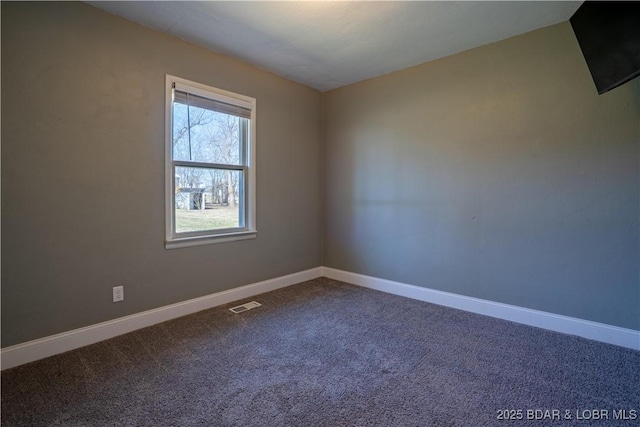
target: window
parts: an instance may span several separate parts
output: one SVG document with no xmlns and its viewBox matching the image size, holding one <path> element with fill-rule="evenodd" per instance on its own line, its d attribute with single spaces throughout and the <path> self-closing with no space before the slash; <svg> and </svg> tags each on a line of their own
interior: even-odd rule
<svg viewBox="0 0 640 427">
<path fill-rule="evenodd" d="M 256 236 L 255 213 L 255 99 L 167 75 L 166 86 L 166 248 L 172 248 L 252 238 Z"/>
</svg>

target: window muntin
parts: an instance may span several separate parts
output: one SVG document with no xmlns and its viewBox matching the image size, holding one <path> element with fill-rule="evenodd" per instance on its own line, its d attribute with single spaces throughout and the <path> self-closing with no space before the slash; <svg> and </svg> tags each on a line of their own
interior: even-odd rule
<svg viewBox="0 0 640 427">
<path fill-rule="evenodd" d="M 255 237 L 255 166 L 252 155 L 255 149 L 255 99 L 210 87 L 167 75 L 167 248 L 178 247 Z"/>
</svg>

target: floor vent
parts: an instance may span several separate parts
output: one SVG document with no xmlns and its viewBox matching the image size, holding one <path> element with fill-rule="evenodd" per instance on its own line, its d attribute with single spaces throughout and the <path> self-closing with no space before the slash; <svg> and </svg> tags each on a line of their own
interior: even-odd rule
<svg viewBox="0 0 640 427">
<path fill-rule="evenodd" d="M 228 309 L 231 311 L 236 314 L 239 313 L 253 309 L 261 306 L 261 304 L 255 301 L 253 301 Z"/>
</svg>

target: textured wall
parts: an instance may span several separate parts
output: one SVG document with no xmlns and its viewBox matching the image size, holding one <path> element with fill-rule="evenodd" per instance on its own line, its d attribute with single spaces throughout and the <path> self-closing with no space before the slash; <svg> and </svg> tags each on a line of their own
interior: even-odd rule
<svg viewBox="0 0 640 427">
<path fill-rule="evenodd" d="M 2 3 L 2 347 L 321 265 L 320 217 L 321 213 L 320 127 L 321 96 L 318 92 L 180 40 L 139 26 L 82 3 Z M 170 74 L 257 98 L 257 239 L 173 250 L 164 249 L 164 74 Z M 111 301 L 111 287 L 124 283 L 126 300 L 115 305 Z"/>
<path fill-rule="evenodd" d="M 436 61 L 328 92 L 324 97 L 325 165 L 325 194 L 324 265 L 353 272 L 634 329 L 640 329 L 639 224 L 640 210 L 640 79 L 598 97 L 569 23 L 563 23 Z"/>
</svg>

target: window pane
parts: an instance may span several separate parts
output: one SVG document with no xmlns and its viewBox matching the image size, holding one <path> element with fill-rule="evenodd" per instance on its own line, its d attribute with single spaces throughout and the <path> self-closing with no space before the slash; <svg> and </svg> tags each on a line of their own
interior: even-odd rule
<svg viewBox="0 0 640 427">
<path fill-rule="evenodd" d="M 175 233 L 181 233 L 244 227 L 243 205 L 241 201 L 243 188 L 242 171 L 232 171 L 208 168 L 182 167 L 175 167 Z"/>
<path fill-rule="evenodd" d="M 173 102 L 173 160 L 226 164 L 241 165 L 243 161 L 241 151 L 241 131 L 247 126 L 241 126 L 241 122 L 249 120 L 236 116 L 181 103 Z"/>
</svg>

